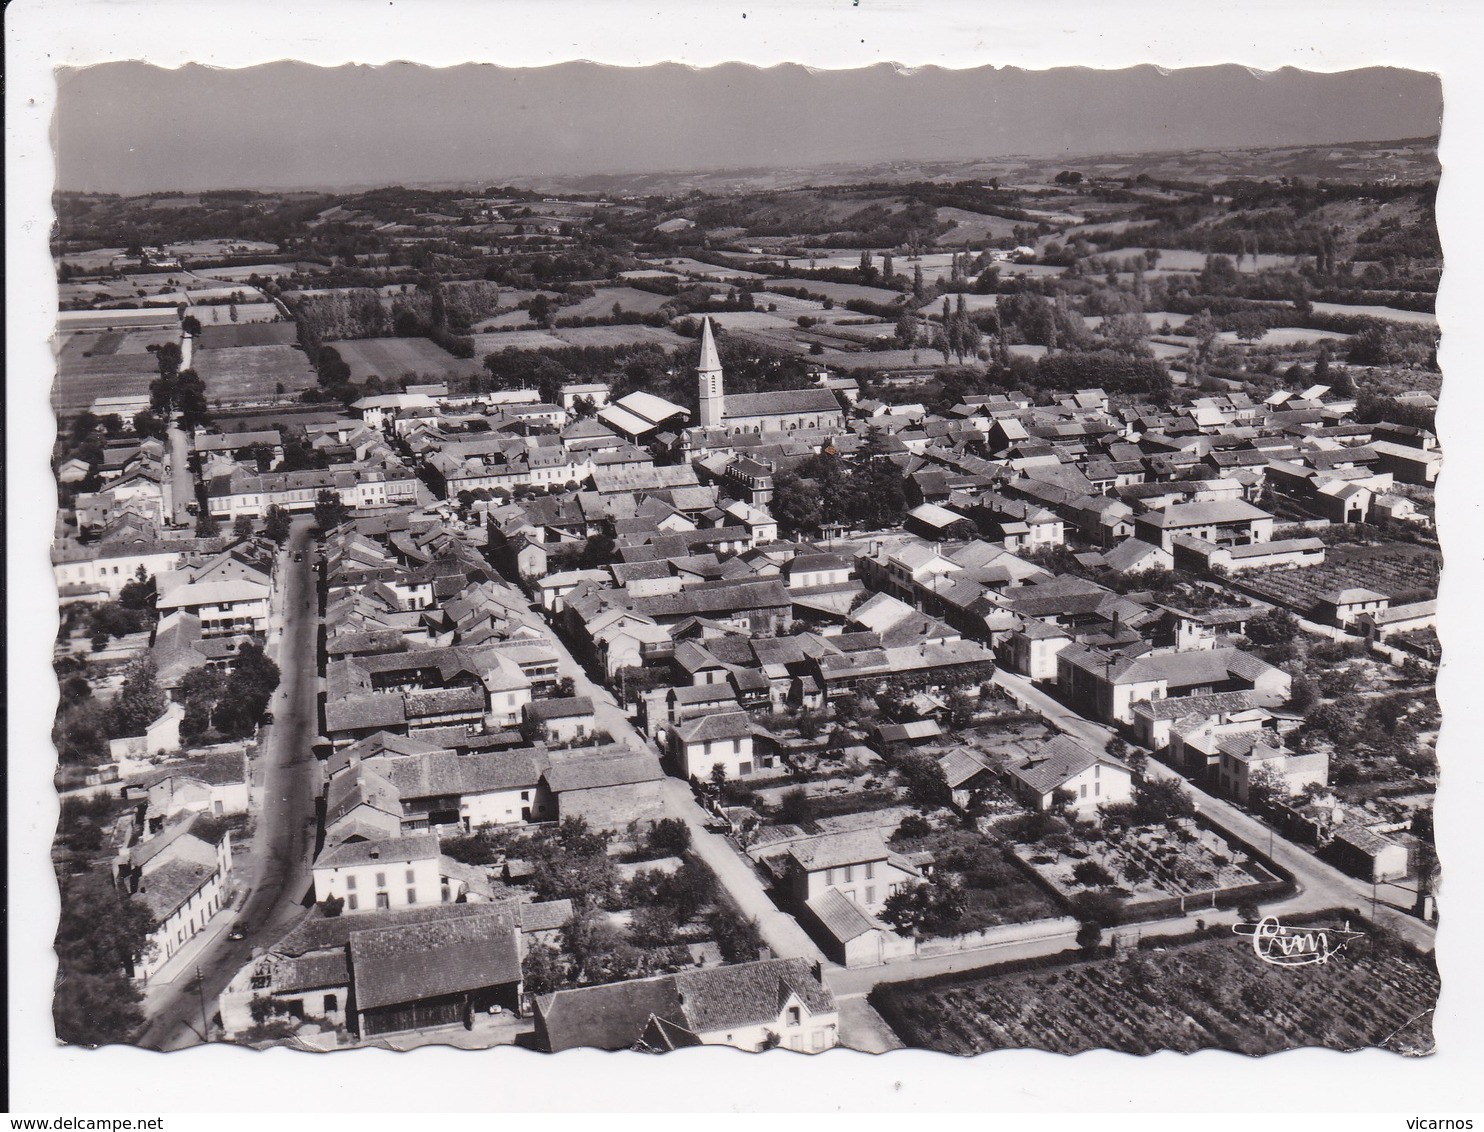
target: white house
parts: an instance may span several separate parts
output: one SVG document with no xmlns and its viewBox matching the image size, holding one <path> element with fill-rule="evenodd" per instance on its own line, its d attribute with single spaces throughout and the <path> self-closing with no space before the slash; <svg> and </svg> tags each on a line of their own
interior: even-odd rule
<svg viewBox="0 0 1484 1132">
<path fill-rule="evenodd" d="M 752 774 L 755 768 L 753 732 L 750 718 L 745 711 L 727 711 L 703 716 L 670 728 L 673 764 L 683 777 L 704 780 L 709 778 L 717 766 L 722 767 L 729 779 L 743 778 Z"/>
<path fill-rule="evenodd" d="M 1106 755 L 1096 752 L 1068 736 L 1060 735 L 1007 763 L 1005 774 L 1013 789 L 1039 810 L 1048 810 L 1054 805 L 1058 790 L 1070 793 L 1069 809 L 1081 816 L 1091 816 L 1102 805 L 1132 801 L 1132 774 L 1128 767 Z"/>
<path fill-rule="evenodd" d="M 327 849 L 313 864 L 315 902 L 344 898 L 344 914 L 451 902 L 456 895 L 443 886 L 438 837 L 430 832 L 392 839 L 349 842 Z"/>
</svg>

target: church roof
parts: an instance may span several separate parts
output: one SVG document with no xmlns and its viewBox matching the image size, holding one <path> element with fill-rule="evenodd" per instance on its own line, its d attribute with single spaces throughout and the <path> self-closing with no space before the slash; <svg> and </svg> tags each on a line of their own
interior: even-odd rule
<svg viewBox="0 0 1484 1132">
<path fill-rule="evenodd" d="M 709 316 L 703 318 L 701 342 L 698 370 L 702 372 L 714 371 L 722 368 L 715 342 Z"/>
<path fill-rule="evenodd" d="M 840 406 L 834 394 L 825 389 L 811 388 L 809 389 L 781 390 L 762 393 L 734 394 L 725 396 L 725 418 L 775 417 L 804 412 L 840 413 Z"/>
</svg>

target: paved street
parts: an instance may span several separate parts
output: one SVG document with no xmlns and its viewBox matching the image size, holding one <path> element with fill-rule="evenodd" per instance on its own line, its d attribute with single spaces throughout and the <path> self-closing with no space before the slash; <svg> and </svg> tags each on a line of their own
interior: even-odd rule
<svg viewBox="0 0 1484 1132">
<path fill-rule="evenodd" d="M 225 931 L 234 918 L 228 911 L 216 916 L 191 967 L 199 964 L 203 985 L 198 988 L 193 970 L 147 993 L 146 1008 L 150 1021 L 139 1042 L 146 1047 L 168 1049 L 196 1043 L 204 999 L 206 1017 L 215 1012 L 215 998 L 234 974 L 250 959 L 253 947 L 272 941 L 300 911 L 309 883 L 309 857 L 312 852 L 318 771 L 311 745 L 317 730 L 317 635 L 320 619 L 313 569 L 312 518 L 296 519 L 281 560 L 269 650 L 281 669 L 280 685 L 269 706 L 275 722 L 261 730 L 258 758 L 265 768 L 252 851 L 233 860 L 238 886 L 252 890 L 239 918 L 248 931 L 244 941 L 228 941 Z M 293 562 L 294 552 L 303 553 L 303 562 Z"/>
<path fill-rule="evenodd" d="M 823 954 L 793 918 L 780 911 L 770 898 L 753 866 L 743 859 L 725 837 L 707 831 L 708 814 L 695 802 L 689 783 L 668 776 L 665 783 L 666 814 L 685 820 L 698 855 L 708 864 L 746 916 L 756 918 L 763 938 L 776 957 L 802 957 L 823 961 Z M 554 631 L 550 635 L 559 656 L 559 674 L 573 679 L 576 695 L 592 697 L 598 726 L 634 749 L 657 753 L 653 744 L 633 725 L 607 689 L 594 683 Z"/>
<path fill-rule="evenodd" d="M 1303 848 L 1274 833 L 1272 829 L 1230 803 L 1185 783 L 1203 815 L 1256 848 L 1270 852 L 1271 857 L 1294 876 L 1300 890 L 1293 898 L 1266 908 L 1276 914 L 1316 911 L 1331 907 L 1354 907 L 1370 913 L 1372 885 L 1342 873 Z M 1086 720 L 1020 676 L 998 670 L 994 681 L 1011 692 L 1018 701 L 1041 713 L 1062 730 L 1100 750 L 1115 733 L 1111 728 Z M 1376 920 L 1394 930 L 1418 948 L 1431 949 L 1435 941 L 1435 930 L 1415 917 L 1377 903 Z M 1182 779 L 1180 775 L 1151 758 L 1147 768 L 1150 776 Z"/>
</svg>

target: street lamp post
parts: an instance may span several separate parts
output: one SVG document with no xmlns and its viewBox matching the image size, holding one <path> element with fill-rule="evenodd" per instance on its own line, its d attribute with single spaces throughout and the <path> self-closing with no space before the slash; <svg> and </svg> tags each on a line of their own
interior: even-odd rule
<svg viewBox="0 0 1484 1132">
<path fill-rule="evenodd" d="M 204 1043 L 210 1040 L 210 1029 L 207 1017 L 204 996 L 204 981 L 199 964 L 197 964 L 195 970 L 202 1025 L 202 1038 Z"/>
</svg>

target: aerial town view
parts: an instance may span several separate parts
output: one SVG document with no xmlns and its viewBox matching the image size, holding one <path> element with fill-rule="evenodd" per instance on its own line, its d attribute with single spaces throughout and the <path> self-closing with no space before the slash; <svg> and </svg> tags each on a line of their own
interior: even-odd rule
<svg viewBox="0 0 1484 1132">
<path fill-rule="evenodd" d="M 314 182 L 117 192 L 61 180 L 56 193 L 56 641 L 56 1037 L 71 1045 L 569 1049 L 998 1050 L 1270 1053 L 1303 1045 L 1429 1055 L 1435 1000 L 1438 587 L 1437 126 L 1414 134 L 1153 151 L 1119 149 L 696 170 L 681 157 L 646 172 L 407 178 L 336 188 Z"/>
</svg>

